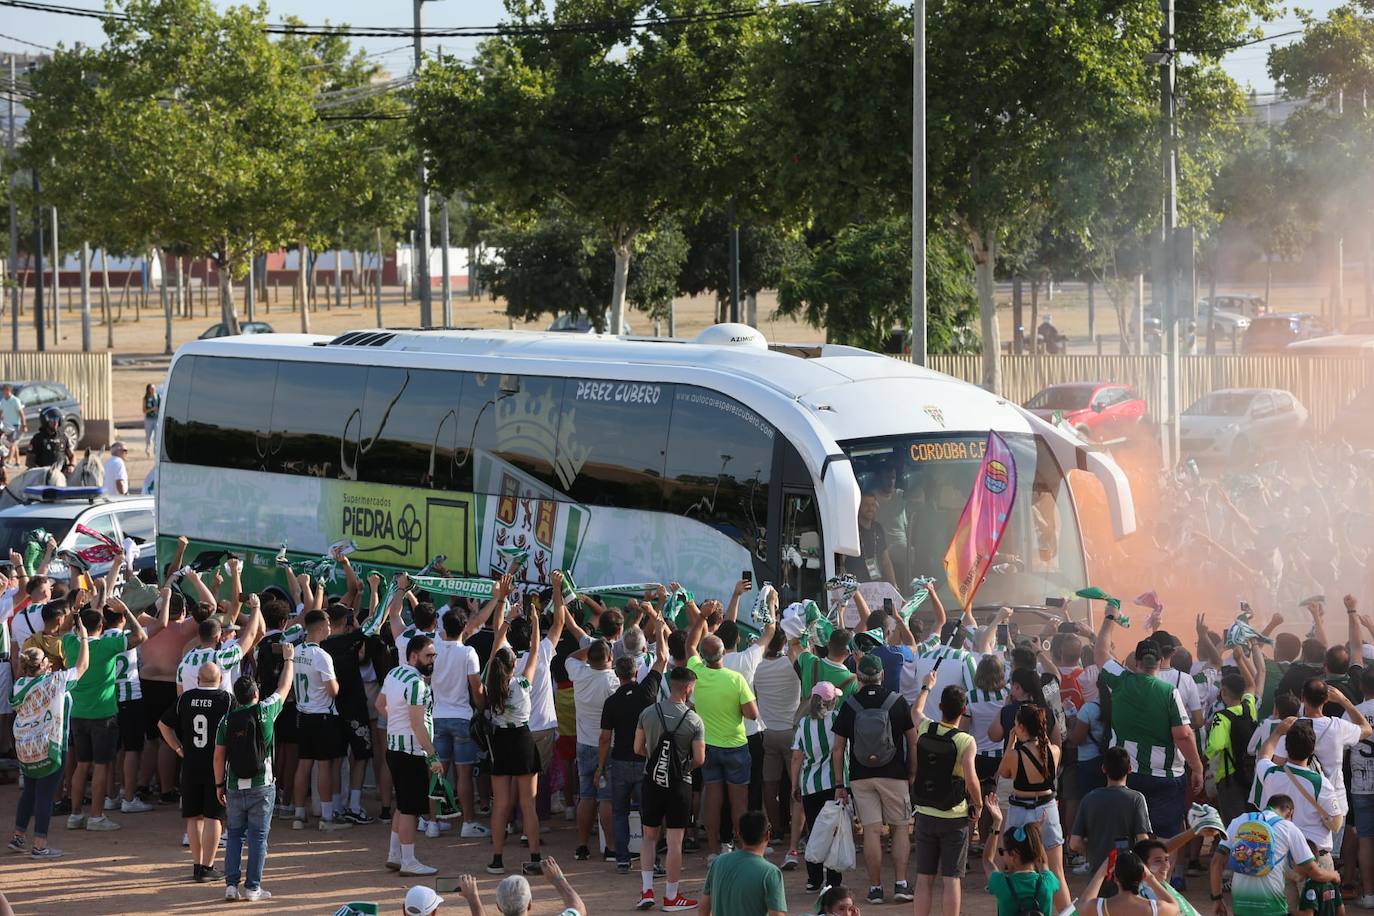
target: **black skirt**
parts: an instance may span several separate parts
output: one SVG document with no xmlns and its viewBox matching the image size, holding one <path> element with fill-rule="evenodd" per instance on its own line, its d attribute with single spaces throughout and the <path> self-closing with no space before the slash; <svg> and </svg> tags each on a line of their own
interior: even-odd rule
<svg viewBox="0 0 1374 916">
<path fill-rule="evenodd" d="M 535 774 L 541 771 L 541 762 L 539 753 L 527 724 L 516 726 L 492 728 L 490 740 L 491 776 L 517 776 Z"/>
</svg>

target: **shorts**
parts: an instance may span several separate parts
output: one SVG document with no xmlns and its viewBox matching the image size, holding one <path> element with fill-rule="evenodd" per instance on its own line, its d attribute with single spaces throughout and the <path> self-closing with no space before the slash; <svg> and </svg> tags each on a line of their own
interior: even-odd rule
<svg viewBox="0 0 1374 916">
<path fill-rule="evenodd" d="M 332 714 L 297 713 L 299 760 L 332 760 L 342 758 L 345 753 L 345 744 L 343 730 L 339 716 Z"/>
<path fill-rule="evenodd" d="M 612 796 L 608 773 L 605 777 L 600 785 L 595 784 L 595 772 L 597 768 L 599 756 L 599 747 L 577 743 L 577 769 L 579 781 L 578 800 L 595 798 L 599 802 L 609 802 Z"/>
<path fill-rule="evenodd" d="M 572 762 L 576 760 L 577 752 L 577 745 L 575 737 L 571 736 L 559 735 L 556 739 L 554 745 L 556 755 L 561 759 L 568 762 Z"/>
<path fill-rule="evenodd" d="M 171 681 L 152 680 L 140 678 L 140 685 L 144 707 L 145 725 L 145 738 L 150 741 L 161 740 L 161 734 L 158 728 L 158 723 L 166 712 L 177 703 L 176 684 Z"/>
<path fill-rule="evenodd" d="M 915 829 L 915 870 L 917 875 L 959 878 L 963 876 L 966 865 L 969 841 L 970 821 L 967 816 L 944 818 L 921 813 L 916 816 Z"/>
<path fill-rule="evenodd" d="M 95 719 L 71 718 L 70 723 L 70 742 L 77 763 L 109 764 L 113 762 L 118 748 L 119 729 L 116 717 L 112 716 L 107 718 Z"/>
<path fill-rule="evenodd" d="M 490 748 L 490 776 L 527 776 L 539 773 L 542 766 L 534 740 L 527 725 L 518 725 L 491 729 Z M 593 773 L 595 768 L 593 760 Z"/>
<path fill-rule="evenodd" d="M 1354 794 L 1352 798 L 1351 820 L 1359 839 L 1374 838 L 1374 795 Z"/>
<path fill-rule="evenodd" d="M 180 790 L 181 794 L 181 813 L 184 819 L 200 817 L 218 819 L 223 819 L 225 815 L 225 807 L 219 803 L 213 773 L 200 773 L 192 772 L 192 767 L 183 764 L 181 772 Z"/>
<path fill-rule="evenodd" d="M 998 770 L 1002 762 L 1002 754 L 999 752 L 995 754 L 988 754 L 978 753 L 975 757 L 975 768 L 982 790 L 985 795 L 995 791 L 995 787 Z"/>
<path fill-rule="evenodd" d="M 368 714 L 371 725 L 375 728 L 383 728 L 385 724 L 381 721 L 380 713 L 377 709 L 376 702 L 382 688 L 378 681 L 363 681 L 366 697 Z"/>
<path fill-rule="evenodd" d="M 6 715 L 14 712 L 10 702 L 13 680 L 13 671 L 8 655 L 0 663 L 0 715 Z"/>
<path fill-rule="evenodd" d="M 146 742 L 145 704 L 141 697 L 120 702 L 118 706 L 117 720 L 120 747 L 123 752 L 142 752 Z"/>
<path fill-rule="evenodd" d="M 693 810 L 691 785 L 684 781 L 675 789 L 664 789 L 646 778 L 641 784 L 640 803 L 640 816 L 643 827 L 681 829 L 690 826 Z"/>
<path fill-rule="evenodd" d="M 354 761 L 365 761 L 373 758 L 373 742 L 370 718 L 360 708 L 340 712 L 339 719 L 342 727 L 345 745 Z"/>
<path fill-rule="evenodd" d="M 433 741 L 437 754 L 442 761 L 467 766 L 476 764 L 478 757 L 478 748 L 470 738 L 471 718 L 434 718 L 433 723 Z"/>
<path fill-rule="evenodd" d="M 403 815 L 418 816 L 427 815 L 429 811 L 429 770 L 425 757 L 404 752 L 387 749 L 386 760 L 391 773 L 395 794 L 396 812 Z"/>
<path fill-rule="evenodd" d="M 1064 842 L 1063 832 L 1060 818 L 1058 801 L 1052 797 L 1033 808 L 1023 807 L 1007 799 L 1003 807 L 1005 812 L 1003 824 L 1003 830 L 1034 823 L 1040 823 L 1043 847 L 1047 849 L 1053 849 L 1062 846 Z"/>
<path fill-rule="evenodd" d="M 752 761 L 747 744 L 732 749 L 707 744 L 706 749 L 706 757 L 702 768 L 705 784 L 715 784 L 724 782 L 730 785 L 749 785 L 751 778 Z"/>
<path fill-rule="evenodd" d="M 853 780 L 849 789 L 854 801 L 854 808 L 860 824 L 866 828 L 886 824 L 893 827 L 909 825 L 912 819 L 909 788 L 906 780 L 891 778 L 869 778 Z"/>
<path fill-rule="evenodd" d="M 286 701 L 283 705 L 274 727 L 274 735 L 275 743 L 279 745 L 285 743 L 294 745 L 298 743 L 299 729 L 297 707 L 294 701 Z"/>
<path fill-rule="evenodd" d="M 556 727 L 538 730 L 531 730 L 531 736 L 541 761 L 541 772 L 547 770 L 554 760 L 554 749 L 558 738 Z"/>
<path fill-rule="evenodd" d="M 792 744 L 793 734 L 789 731 L 767 730 L 762 732 L 763 746 L 763 781 L 773 783 L 781 782 L 789 770 L 792 753 Z"/>
</svg>

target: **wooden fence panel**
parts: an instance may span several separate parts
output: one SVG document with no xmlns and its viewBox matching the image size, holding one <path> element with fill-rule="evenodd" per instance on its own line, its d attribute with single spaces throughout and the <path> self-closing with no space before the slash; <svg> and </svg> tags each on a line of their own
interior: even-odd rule
<svg viewBox="0 0 1374 916">
<path fill-rule="evenodd" d="M 1311 429 L 1319 433 L 1325 431 L 1338 411 L 1360 390 L 1374 384 L 1374 360 L 1349 357 L 1274 355 L 1240 356 L 1204 356 L 1186 356 L 1180 359 L 1180 396 L 1185 407 L 1215 389 L 1248 387 L 1273 388 L 1290 391 L 1309 411 Z M 1129 384 L 1142 394 L 1154 418 L 1164 415 L 1166 364 L 1164 356 L 1100 355 L 1006 355 L 1001 358 L 1003 396 L 1022 405 L 1046 385 L 1073 382 L 1109 381 Z M 982 376 L 981 356 L 933 354 L 928 367 L 978 385 Z"/>
<path fill-rule="evenodd" d="M 108 436 L 113 430 L 112 359 L 110 352 L 82 352 L 49 351 L 39 352 L 0 353 L 0 379 L 17 380 L 54 380 L 65 384 L 81 404 L 83 418 L 92 437 Z"/>
</svg>

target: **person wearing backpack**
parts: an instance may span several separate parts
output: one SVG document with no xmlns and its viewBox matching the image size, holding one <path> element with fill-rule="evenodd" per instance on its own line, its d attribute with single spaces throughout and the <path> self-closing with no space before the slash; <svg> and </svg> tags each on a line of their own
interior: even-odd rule
<svg viewBox="0 0 1374 916">
<path fill-rule="evenodd" d="M 1265 671 L 1257 643 L 1251 642 L 1250 659 L 1238 649 L 1235 654 L 1240 674 L 1227 674 L 1221 680 L 1219 693 L 1222 707 L 1214 714 L 1205 744 L 1205 755 L 1214 767 L 1218 805 L 1223 821 L 1228 822 L 1245 812 L 1247 796 L 1254 776 L 1253 759 L 1246 750 L 1258 724 L 1258 696 L 1263 690 Z"/>
<path fill-rule="evenodd" d="M 1327 862 L 1323 865 L 1313 853 L 1303 832 L 1292 819 L 1295 813 L 1293 796 L 1279 792 L 1268 797 L 1264 810 L 1242 814 L 1230 822 L 1211 859 L 1210 872 L 1210 893 L 1219 913 L 1224 913 L 1223 870 L 1231 870 L 1232 911 L 1259 916 L 1280 916 L 1289 912 L 1287 888 L 1290 873 L 1317 882 L 1339 882 L 1339 874 Z"/>
<path fill-rule="evenodd" d="M 274 807 L 275 791 L 272 757 L 275 744 L 275 726 L 293 682 L 295 647 L 286 642 L 281 649 L 282 669 L 276 691 L 261 700 L 257 683 L 251 676 L 241 676 L 232 684 L 236 707 L 221 719 L 215 738 L 214 770 L 219 802 L 226 807 L 228 828 L 225 861 L 226 900 L 258 901 L 272 896 L 261 884 L 267 852 L 267 842 Z M 238 887 L 241 871 L 241 852 L 246 837 L 248 847 L 247 866 L 242 894 Z"/>
<path fill-rule="evenodd" d="M 641 821 L 643 831 L 641 861 L 642 894 L 637 909 L 652 909 L 654 901 L 654 874 L 650 850 L 656 849 L 660 829 L 666 830 L 667 847 L 665 860 L 667 882 L 660 909 L 667 912 L 697 909 L 698 901 L 681 895 L 679 885 L 681 877 L 684 834 L 693 814 L 692 771 L 704 764 L 706 753 L 704 720 L 690 707 L 697 679 L 697 673 L 684 665 L 672 669 L 668 677 L 669 698 L 646 709 L 641 713 L 635 735 L 635 752 L 647 759 L 641 791 Z"/>
<path fill-rule="evenodd" d="M 997 858 L 987 857 L 992 863 L 993 870 L 989 872 L 986 888 L 997 900 L 998 916 L 1049 916 L 1056 912 L 1053 900 L 1060 887 L 1059 879 L 1048 867 L 1039 825 L 1031 823 L 1007 829 L 998 840 Z"/>
<path fill-rule="evenodd" d="M 14 833 L 7 847 L 11 852 L 22 853 L 26 847 L 25 839 L 31 818 L 34 831 L 30 857 L 35 860 L 56 859 L 63 853 L 47 844 L 47 836 L 55 795 L 62 780 L 64 751 L 67 745 L 71 705 L 70 690 L 84 674 L 89 664 L 89 643 L 79 615 L 74 626 L 80 642 L 72 667 L 54 672 L 49 658 L 40 649 L 26 649 L 18 655 L 19 677 L 13 685 L 10 702 L 15 714 L 14 729 L 16 752 L 25 780 L 17 806 Z"/>
<path fill-rule="evenodd" d="M 914 778 L 916 869 L 916 915 L 928 916 L 932 911 L 936 875 L 941 877 L 942 913 L 961 912 L 961 880 L 967 857 L 971 824 L 976 824 L 983 809 L 983 797 L 975 764 L 975 738 L 957 727 L 966 712 L 967 694 L 957 685 L 946 686 L 939 699 L 939 723 L 926 719 L 923 709 L 937 675 L 932 670 L 922 684 L 914 712 L 918 732 L 912 772 Z"/>
<path fill-rule="evenodd" d="M 836 781 L 835 799 L 844 803 L 852 794 L 855 811 L 867 837 L 878 836 L 884 823 L 891 829 L 893 866 L 895 875 L 894 900 L 902 903 L 914 899 L 906 874 L 911 844 L 909 836 L 911 823 L 910 790 L 916 766 L 917 731 L 906 699 L 883 686 L 884 670 L 881 658 L 867 654 L 857 663 L 859 689 L 842 703 L 833 726 L 835 739 L 832 751 L 832 764 Z M 864 842 L 864 857 L 870 884 L 868 903 L 883 904 L 881 843 Z M 844 788 L 847 761 L 848 785 Z"/>
</svg>

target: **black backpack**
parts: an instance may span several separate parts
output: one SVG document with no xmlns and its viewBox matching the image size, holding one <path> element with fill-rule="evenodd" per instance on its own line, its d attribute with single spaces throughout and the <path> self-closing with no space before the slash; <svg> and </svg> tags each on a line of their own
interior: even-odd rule
<svg viewBox="0 0 1374 916">
<path fill-rule="evenodd" d="M 1014 895 L 1015 905 L 1014 916 L 1045 916 L 1041 908 L 1039 897 L 1043 884 L 1045 872 L 1040 870 L 1032 895 L 1028 901 L 1018 895 Z M 1008 875 L 1008 886 L 1010 887 L 1010 875 Z"/>
<path fill-rule="evenodd" d="M 876 768 L 885 766 L 896 757 L 897 747 L 892 735 L 890 711 L 899 697 L 895 692 L 890 692 L 879 707 L 864 707 L 855 694 L 846 699 L 846 705 L 855 713 L 852 729 L 851 748 L 854 761 L 863 767 Z"/>
<path fill-rule="evenodd" d="M 967 799 L 967 789 L 961 774 L 956 774 L 960 756 L 954 737 L 962 732 L 958 729 L 951 729 L 943 734 L 939 732 L 937 723 L 932 722 L 918 738 L 916 753 L 917 757 L 916 778 L 913 796 L 916 804 L 940 810 L 952 810 Z"/>
<path fill-rule="evenodd" d="M 646 764 L 646 773 L 654 785 L 664 789 L 691 783 L 691 772 L 682 755 L 676 748 L 675 736 L 688 716 L 685 712 L 673 729 L 669 732 L 661 705 L 656 705 L 655 710 L 660 720 L 662 732 L 659 740 L 653 749 Z"/>
<path fill-rule="evenodd" d="M 284 640 L 283 634 L 277 633 L 262 637 L 254 656 L 254 668 L 260 695 L 266 697 L 277 690 L 284 665 L 284 658 L 280 650 L 274 651 L 273 645 L 280 646 Z"/>
<path fill-rule="evenodd" d="M 1254 758 L 1249 754 L 1248 747 L 1258 724 L 1242 702 L 1241 713 L 1237 714 L 1225 708 L 1218 711 L 1218 716 L 1226 718 L 1230 723 L 1230 742 L 1223 750 L 1224 757 L 1229 763 L 1232 769 L 1222 783 L 1233 783 L 1247 788 L 1252 784 L 1254 777 Z"/>
<path fill-rule="evenodd" d="M 264 771 L 268 754 L 260 722 L 259 709 L 256 705 L 247 707 L 241 707 L 230 712 L 225 719 L 227 760 L 234 779 L 252 779 Z"/>
</svg>

